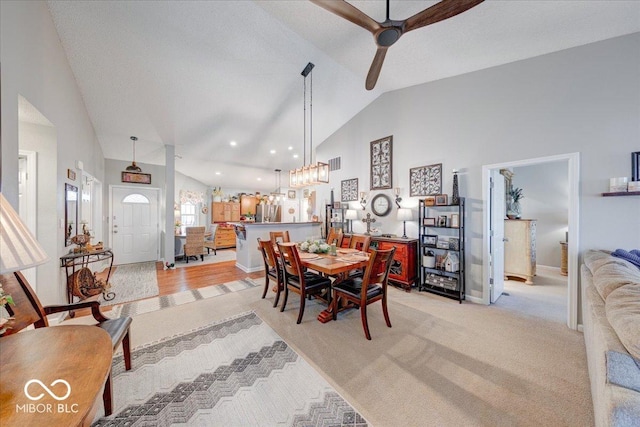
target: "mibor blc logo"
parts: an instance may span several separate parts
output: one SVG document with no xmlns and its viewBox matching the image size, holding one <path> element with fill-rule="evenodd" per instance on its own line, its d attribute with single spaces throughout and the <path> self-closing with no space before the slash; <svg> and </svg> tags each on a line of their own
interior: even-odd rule
<svg viewBox="0 0 640 427">
<path fill-rule="evenodd" d="M 44 398 L 47 394 L 54 399 L 60 402 L 66 400 L 71 394 L 71 385 L 65 380 L 61 379 L 57 379 L 48 386 L 38 379 L 31 379 L 25 383 L 24 392 L 25 396 L 30 400 L 36 402 Z M 78 413 L 78 404 L 60 403 L 55 404 L 49 403 L 26 403 L 21 405 L 17 403 L 16 408 L 16 413 L 39 414 L 46 413 L 53 414 Z M 51 388 L 55 388 L 56 391 L 65 393 L 60 395 L 56 394 Z M 58 384 L 63 384 L 66 388 L 66 392 L 63 387 L 57 386 Z"/>
</svg>

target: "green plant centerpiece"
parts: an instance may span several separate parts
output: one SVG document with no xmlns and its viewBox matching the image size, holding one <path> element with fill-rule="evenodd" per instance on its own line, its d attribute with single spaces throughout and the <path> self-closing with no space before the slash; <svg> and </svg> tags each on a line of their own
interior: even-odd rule
<svg viewBox="0 0 640 427">
<path fill-rule="evenodd" d="M 327 243 L 320 240 L 313 240 L 309 239 L 299 244 L 300 250 L 311 253 L 328 253 L 331 247 Z"/>
<path fill-rule="evenodd" d="M 521 211 L 520 200 L 524 198 L 523 192 L 522 188 L 512 187 L 508 192 L 510 200 L 508 204 L 507 211 L 507 217 L 510 219 L 521 219 Z"/>
</svg>

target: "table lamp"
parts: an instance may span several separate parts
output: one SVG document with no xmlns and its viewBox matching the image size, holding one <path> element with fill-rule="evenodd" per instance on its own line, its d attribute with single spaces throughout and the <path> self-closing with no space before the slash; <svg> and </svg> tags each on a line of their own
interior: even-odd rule
<svg viewBox="0 0 640 427">
<path fill-rule="evenodd" d="M 4 274 L 16 272 L 42 264 L 48 260 L 48 256 L 39 243 L 1 192 L 0 195 L 0 274 Z"/>
<path fill-rule="evenodd" d="M 399 208 L 398 211 L 397 218 L 399 221 L 403 221 L 403 234 L 402 238 L 407 238 L 406 231 L 406 221 L 408 221 L 412 220 L 412 213 L 411 209 L 405 208 Z"/>
<path fill-rule="evenodd" d="M 345 219 L 348 220 L 348 226 L 347 233 L 353 233 L 352 226 L 352 220 L 356 219 L 357 220 L 358 218 L 357 211 L 353 209 L 347 209 L 345 215 Z"/>
</svg>

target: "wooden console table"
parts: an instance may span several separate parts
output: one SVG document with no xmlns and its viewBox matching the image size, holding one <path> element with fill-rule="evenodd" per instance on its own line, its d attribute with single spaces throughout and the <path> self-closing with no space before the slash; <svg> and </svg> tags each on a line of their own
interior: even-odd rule
<svg viewBox="0 0 640 427">
<path fill-rule="evenodd" d="M 74 281 L 76 273 L 85 268 L 88 268 L 88 264 L 103 261 L 109 261 L 109 266 L 107 276 L 105 279 L 105 285 L 108 285 L 109 279 L 111 274 L 113 263 L 113 251 L 109 248 L 104 248 L 106 249 L 66 254 L 60 257 L 61 267 L 64 267 L 67 278 L 67 297 L 68 303 L 71 303 L 75 294 L 81 301 L 87 297 L 73 292 L 74 288 Z M 104 288 L 102 292 L 104 299 L 108 301 L 115 298 L 115 293 L 108 292 L 108 288 Z M 84 285 L 90 288 L 94 286 L 94 280 L 92 273 L 83 278 L 86 282 Z M 74 313 L 70 312 L 72 318 Z"/>
<path fill-rule="evenodd" d="M 386 250 L 396 247 L 396 250 L 389 275 L 389 284 L 400 286 L 404 291 L 410 292 L 411 288 L 415 283 L 417 278 L 417 239 L 401 238 L 389 238 L 376 236 L 372 238 L 371 247 L 375 249 Z"/>
<path fill-rule="evenodd" d="M 2 349 L 0 353 L 0 402 L 0 426 L 45 426 L 50 427 L 89 426 L 102 400 L 100 396 L 111 367 L 113 349 L 109 333 L 95 326 L 76 325 L 39 328 L 0 338 Z M 64 380 L 68 385 L 58 380 Z M 68 393 L 68 397 L 61 399 Z"/>
</svg>

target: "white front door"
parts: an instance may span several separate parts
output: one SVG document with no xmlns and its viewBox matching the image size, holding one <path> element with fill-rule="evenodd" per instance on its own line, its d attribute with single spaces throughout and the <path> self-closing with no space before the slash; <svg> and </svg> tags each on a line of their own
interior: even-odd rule
<svg viewBox="0 0 640 427">
<path fill-rule="evenodd" d="M 500 174 L 499 169 L 491 169 L 490 199 L 489 203 L 490 215 L 490 273 L 490 302 L 495 303 L 502 294 L 504 290 L 504 229 L 505 207 L 505 185 L 504 176 Z"/>
<path fill-rule="evenodd" d="M 159 193 L 157 189 L 114 187 L 112 190 L 111 239 L 115 265 L 158 260 L 159 234 Z"/>
</svg>

